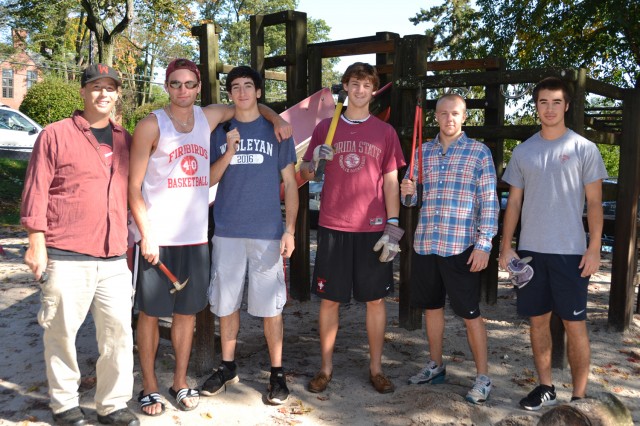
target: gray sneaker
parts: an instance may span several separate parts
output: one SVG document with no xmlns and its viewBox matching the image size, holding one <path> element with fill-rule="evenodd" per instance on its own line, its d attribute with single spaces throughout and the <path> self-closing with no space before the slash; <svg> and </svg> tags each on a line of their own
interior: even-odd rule
<svg viewBox="0 0 640 426">
<path fill-rule="evenodd" d="M 469 402 L 473 404 L 480 404 L 485 402 L 488 398 L 492 388 L 492 383 L 489 377 L 484 375 L 478 375 L 472 388 L 467 394 L 465 399 Z"/>
<path fill-rule="evenodd" d="M 439 367 L 434 361 L 430 360 L 425 368 L 424 368 L 417 374 L 413 376 L 408 379 L 408 384 L 440 384 L 444 383 L 446 374 L 446 367 L 444 363 Z"/>
</svg>

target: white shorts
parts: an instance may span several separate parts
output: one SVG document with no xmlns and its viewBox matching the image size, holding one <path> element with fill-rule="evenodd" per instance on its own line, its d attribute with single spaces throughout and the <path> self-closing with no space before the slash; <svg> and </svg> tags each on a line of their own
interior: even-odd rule
<svg viewBox="0 0 640 426">
<path fill-rule="evenodd" d="M 280 254 L 280 241 L 239 238 L 231 238 L 214 236 L 212 240 L 212 258 L 211 277 L 208 294 L 211 312 L 220 317 L 227 316 L 240 309 L 243 296 L 246 272 L 248 267 L 249 274 L 248 297 L 248 313 L 253 316 L 260 317 L 273 317 L 281 314 L 286 301 L 286 286 L 284 277 L 283 260 Z"/>
</svg>

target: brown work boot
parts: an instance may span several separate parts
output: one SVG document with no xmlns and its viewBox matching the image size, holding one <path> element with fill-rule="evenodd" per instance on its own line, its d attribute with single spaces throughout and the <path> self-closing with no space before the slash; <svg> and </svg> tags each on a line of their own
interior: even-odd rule
<svg viewBox="0 0 640 426">
<path fill-rule="evenodd" d="M 379 373 L 374 376 L 370 374 L 370 380 L 373 386 L 378 392 L 383 394 L 390 393 L 394 392 L 395 388 L 394 384 L 392 383 L 390 379 L 386 377 L 383 373 Z"/>
<path fill-rule="evenodd" d="M 325 391 L 328 385 L 332 378 L 331 374 L 327 376 L 324 372 L 320 371 L 310 381 L 308 385 L 308 390 L 313 393 L 319 393 Z"/>
</svg>

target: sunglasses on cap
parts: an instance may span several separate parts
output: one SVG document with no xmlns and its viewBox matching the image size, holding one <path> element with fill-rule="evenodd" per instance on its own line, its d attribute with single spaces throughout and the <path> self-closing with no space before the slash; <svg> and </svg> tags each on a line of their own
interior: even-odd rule
<svg viewBox="0 0 640 426">
<path fill-rule="evenodd" d="M 167 84 L 172 88 L 177 89 L 181 88 L 183 84 L 188 89 L 192 89 L 196 88 L 199 84 L 199 82 L 197 81 L 191 81 L 181 82 L 176 80 L 172 80 Z"/>
</svg>

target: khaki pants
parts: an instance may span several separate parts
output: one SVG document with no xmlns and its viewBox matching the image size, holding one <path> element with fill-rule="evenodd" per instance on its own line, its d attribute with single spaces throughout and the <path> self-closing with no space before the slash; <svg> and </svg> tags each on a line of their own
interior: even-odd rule
<svg viewBox="0 0 640 426">
<path fill-rule="evenodd" d="M 50 407 L 54 413 L 63 412 L 79 405 L 79 388 L 81 373 L 78 365 L 75 342 L 77 333 L 90 310 L 95 323 L 99 355 L 96 365 L 97 386 L 95 396 L 97 414 L 104 415 L 126 407 L 126 403 L 131 399 L 133 387 L 133 341 L 131 323 L 132 295 L 131 275 L 125 259 L 119 260 L 82 260 L 49 260 L 47 271 L 50 279 L 42 286 L 41 305 L 37 320 L 44 329 L 44 352 L 50 399 Z"/>
</svg>

